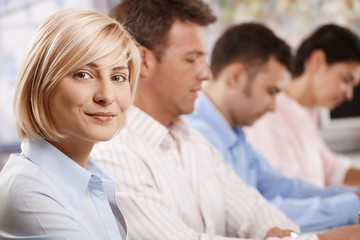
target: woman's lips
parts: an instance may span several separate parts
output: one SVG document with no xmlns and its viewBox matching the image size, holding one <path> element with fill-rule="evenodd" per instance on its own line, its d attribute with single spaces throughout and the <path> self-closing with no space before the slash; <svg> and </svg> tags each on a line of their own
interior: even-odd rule
<svg viewBox="0 0 360 240">
<path fill-rule="evenodd" d="M 116 115 L 116 114 L 109 112 L 98 112 L 94 113 L 87 113 L 85 114 L 99 121 L 106 122 L 111 121 Z"/>
</svg>

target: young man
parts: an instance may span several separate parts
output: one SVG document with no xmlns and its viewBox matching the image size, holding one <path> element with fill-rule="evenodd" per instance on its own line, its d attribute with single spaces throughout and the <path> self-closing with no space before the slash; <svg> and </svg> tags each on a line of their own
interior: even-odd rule
<svg viewBox="0 0 360 240">
<path fill-rule="evenodd" d="M 190 124 L 201 132 L 222 154 L 224 159 L 249 186 L 256 187 L 263 196 L 277 206 L 291 219 L 301 227 L 302 231 L 311 231 L 322 230 L 353 223 L 357 223 L 357 213 L 360 209 L 359 197 L 354 193 L 355 189 L 338 186 L 330 187 L 325 189 L 316 187 L 304 181 L 288 178 L 270 166 L 264 158 L 247 142 L 242 127 L 251 125 L 267 111 L 273 111 L 275 106 L 275 95 L 283 88 L 291 63 L 291 56 L 289 46 L 263 25 L 252 23 L 247 23 L 232 27 L 223 34 L 216 43 L 211 58 L 211 67 L 214 78 L 204 88 L 203 92 L 196 101 L 195 110 L 192 114 L 186 117 Z"/>
<path fill-rule="evenodd" d="M 274 206 L 268 203 L 255 189 L 247 187 L 231 169 L 226 167 L 217 151 L 199 134 L 188 126 L 179 116 L 193 111 L 194 103 L 203 80 L 210 78 L 210 71 L 204 57 L 206 51 L 202 34 L 202 28 L 215 21 L 209 7 L 200 0 L 174 0 L 170 1 L 124 0 L 112 10 L 111 15 L 124 23 L 140 44 L 142 63 L 140 80 L 135 101 L 135 106 L 129 114 L 126 130 L 106 144 L 99 144 L 94 155 L 116 176 L 119 181 L 117 199 L 121 206 L 128 224 L 130 239 L 155 239 L 159 240 L 178 239 L 190 240 L 201 239 L 220 239 L 249 238 L 260 239 L 270 236 L 290 236 L 290 230 L 282 230 L 274 227 L 297 230 L 297 226 L 288 219 Z M 307 235 L 308 239 L 317 239 L 317 235 Z M 360 227 L 352 227 L 347 234 L 354 230 Z"/>
</svg>

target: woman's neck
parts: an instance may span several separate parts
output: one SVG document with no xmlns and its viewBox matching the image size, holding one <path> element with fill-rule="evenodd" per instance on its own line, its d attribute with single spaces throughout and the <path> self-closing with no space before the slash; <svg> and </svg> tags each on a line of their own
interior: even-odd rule
<svg viewBox="0 0 360 240">
<path fill-rule="evenodd" d="M 311 79 L 309 79 L 303 76 L 301 76 L 291 80 L 285 88 L 284 91 L 285 93 L 294 99 L 300 104 L 305 107 L 310 108 L 315 107 L 316 103 L 313 88 L 311 84 Z"/>
<path fill-rule="evenodd" d="M 94 143 L 91 143 L 87 142 L 87 143 L 76 141 L 74 142 L 68 139 L 62 139 L 61 141 L 57 142 L 52 141 L 51 144 L 53 145 L 79 165 L 83 167 L 86 167 L 88 158 L 91 152 L 94 145 Z"/>
</svg>

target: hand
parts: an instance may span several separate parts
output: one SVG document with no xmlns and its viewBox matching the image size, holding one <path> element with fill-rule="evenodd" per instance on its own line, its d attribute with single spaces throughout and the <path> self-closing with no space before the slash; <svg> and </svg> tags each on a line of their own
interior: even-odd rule
<svg viewBox="0 0 360 240">
<path fill-rule="evenodd" d="M 360 232 L 358 233 L 351 238 L 350 240 L 359 240 L 360 238 Z"/>
<path fill-rule="evenodd" d="M 266 234 L 265 239 L 271 237 L 276 237 L 281 238 L 290 236 L 292 235 L 290 235 L 292 231 L 290 230 L 284 230 L 277 227 L 274 227 L 270 229 Z"/>
<path fill-rule="evenodd" d="M 331 230 L 318 234 L 318 239 L 321 240 L 359 240 L 360 238 L 360 224 L 353 224 L 355 225 L 351 225 L 335 228 Z"/>
</svg>

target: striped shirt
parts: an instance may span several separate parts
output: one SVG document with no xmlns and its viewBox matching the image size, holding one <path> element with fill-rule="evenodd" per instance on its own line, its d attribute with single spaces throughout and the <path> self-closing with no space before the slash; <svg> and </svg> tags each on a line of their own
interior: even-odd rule
<svg viewBox="0 0 360 240">
<path fill-rule="evenodd" d="M 298 227 L 274 206 L 269 203 L 253 188 L 246 186 L 234 172 L 223 163 L 218 152 L 201 135 L 191 128 L 181 119 L 174 122 L 170 128 L 164 126 L 139 109 L 134 107 L 129 113 L 127 127 L 110 141 L 97 144 L 92 154 L 101 163 L 118 179 L 117 198 L 127 221 L 130 239 L 166 240 L 171 239 L 197 240 L 202 239 L 234 239 L 245 238 L 262 239 L 270 228 L 277 226 L 281 228 L 299 231 Z M 316 235 L 308 235 L 297 239 L 317 239 Z"/>
</svg>

